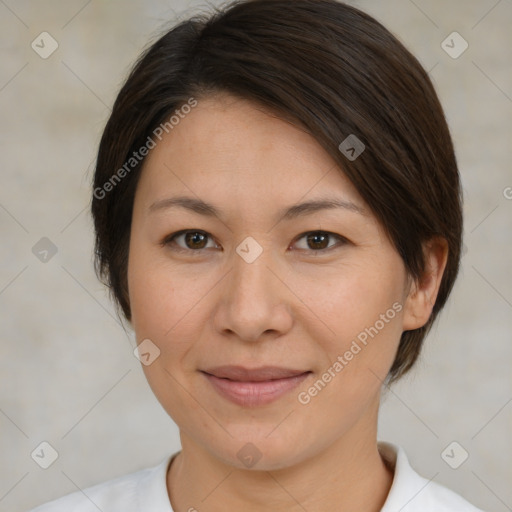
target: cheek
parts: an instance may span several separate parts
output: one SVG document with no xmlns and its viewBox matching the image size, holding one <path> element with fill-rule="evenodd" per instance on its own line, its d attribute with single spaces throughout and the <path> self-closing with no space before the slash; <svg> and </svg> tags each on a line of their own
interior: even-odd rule
<svg viewBox="0 0 512 512">
<path fill-rule="evenodd" d="M 176 317 L 183 314 L 179 307 L 184 303 L 176 298 L 176 291 L 180 290 L 179 285 L 174 278 L 175 273 L 170 269 L 165 269 L 161 262 L 155 259 L 155 250 L 145 241 L 141 241 L 137 233 L 132 231 L 128 268 L 128 282 L 129 296 L 132 315 L 132 324 L 138 337 L 160 338 L 177 322 Z"/>
<path fill-rule="evenodd" d="M 187 355 L 194 346 L 194 342 L 202 337 L 200 331 L 205 322 L 201 300 L 210 286 L 167 261 L 163 261 L 156 256 L 153 249 L 144 250 L 134 245 L 130 258 L 128 276 L 129 292 L 132 314 L 132 323 L 138 343 L 148 338 L 158 347 L 160 354 L 157 365 L 144 366 L 144 370 L 149 377 L 156 372 L 162 373 L 165 368 L 174 371 L 188 371 Z"/>
<path fill-rule="evenodd" d="M 187 399 L 187 395 L 179 392 L 187 378 L 183 374 L 188 372 L 184 362 L 193 345 L 192 340 L 197 335 L 191 327 L 187 314 L 197 300 L 193 291 L 182 275 L 156 262 L 150 251 L 141 250 L 134 246 L 130 253 L 128 272 L 129 293 L 132 313 L 132 323 L 138 344 L 147 338 L 158 348 L 158 356 L 148 365 L 141 365 L 148 383 L 157 399 L 166 411 L 176 420 L 183 423 L 186 418 L 197 406 L 196 402 Z M 189 411 L 182 419 L 183 411 Z"/>
<path fill-rule="evenodd" d="M 161 333 L 158 327 L 162 327 L 166 316 L 165 313 L 167 298 L 173 292 L 165 281 L 158 279 L 155 271 L 149 267 L 145 268 L 134 264 L 133 268 L 129 274 L 129 293 L 132 316 L 132 323 L 138 338 L 142 336 L 151 338 L 154 336 L 159 337 Z"/>
<path fill-rule="evenodd" d="M 394 320 L 401 318 L 397 313 L 397 307 L 393 308 L 394 303 L 401 303 L 403 299 L 403 277 L 399 263 L 395 265 L 390 262 L 372 265 L 367 262 L 361 261 L 360 263 L 327 270 L 323 269 L 315 275 L 310 275 L 306 278 L 299 276 L 295 276 L 295 289 L 298 296 L 303 297 L 304 302 L 314 314 L 311 324 L 315 324 L 314 318 L 317 318 L 318 327 L 332 338 L 340 340 L 346 340 L 355 336 L 366 328 L 371 326 L 391 309 L 385 320 L 391 316 L 394 324 L 400 323 Z"/>
<path fill-rule="evenodd" d="M 317 369 L 321 379 L 323 374 L 329 383 L 319 402 L 328 407 L 329 400 L 337 404 L 345 411 L 359 401 L 363 403 L 377 392 L 394 359 L 402 331 L 403 291 L 403 268 L 401 261 L 393 257 L 377 262 L 363 261 L 334 271 L 321 281 L 325 286 L 318 286 L 320 280 L 302 281 L 300 295 L 308 298 L 307 303 L 315 313 L 309 325 L 309 337 L 316 341 L 322 352 L 322 363 Z M 317 388 L 323 388 L 321 382 Z"/>
<path fill-rule="evenodd" d="M 394 359 L 402 331 L 402 310 L 400 282 L 396 282 L 388 277 L 379 284 L 370 273 L 353 273 L 350 277 L 330 284 L 328 300 L 317 291 L 310 290 L 309 299 L 318 307 L 315 311 L 323 322 L 315 321 L 310 324 L 309 338 L 316 340 L 321 349 L 321 363 L 317 368 L 317 380 L 302 390 L 298 403 L 309 405 L 303 410 L 312 418 L 322 418 L 321 422 L 328 422 L 333 429 L 352 424 L 376 398 Z M 317 414 L 322 410 L 331 410 L 330 418 L 326 420 L 324 414 Z"/>
</svg>

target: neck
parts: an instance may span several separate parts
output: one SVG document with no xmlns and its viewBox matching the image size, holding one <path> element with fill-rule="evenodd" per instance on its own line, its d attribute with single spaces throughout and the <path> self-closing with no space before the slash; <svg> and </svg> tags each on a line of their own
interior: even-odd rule
<svg viewBox="0 0 512 512">
<path fill-rule="evenodd" d="M 377 423 L 376 418 L 369 429 L 358 425 L 325 449 L 291 467 L 271 471 L 238 469 L 224 463 L 185 434 L 181 433 L 182 450 L 174 459 L 167 476 L 167 486 L 174 512 L 187 512 L 195 509 L 207 512 L 219 512 L 227 510 L 243 510 L 249 512 L 304 510 L 315 512 L 330 510 L 358 510 L 362 512 L 379 512 L 384 504 L 393 480 L 393 472 L 386 465 L 378 452 L 376 436 Z"/>
</svg>

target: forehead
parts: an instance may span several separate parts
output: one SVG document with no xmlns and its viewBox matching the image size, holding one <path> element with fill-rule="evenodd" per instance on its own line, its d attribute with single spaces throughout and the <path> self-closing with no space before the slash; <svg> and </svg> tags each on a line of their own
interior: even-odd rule
<svg viewBox="0 0 512 512">
<path fill-rule="evenodd" d="M 302 128 L 270 112 L 256 103 L 226 95 L 217 95 L 198 100 L 197 106 L 181 118 L 178 124 L 165 134 L 146 158 L 139 184 L 140 192 L 148 202 L 163 199 L 171 193 L 186 193 L 210 202 L 229 202 L 239 206 L 263 208 L 282 203 L 291 203 L 332 193 L 363 206 L 363 202 L 355 188 L 341 171 L 338 165 L 314 138 Z"/>
</svg>

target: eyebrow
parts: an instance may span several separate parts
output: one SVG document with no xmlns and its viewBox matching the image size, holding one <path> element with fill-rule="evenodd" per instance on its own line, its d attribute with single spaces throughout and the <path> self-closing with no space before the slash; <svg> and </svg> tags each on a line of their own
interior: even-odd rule
<svg viewBox="0 0 512 512">
<path fill-rule="evenodd" d="M 301 216 L 309 215 L 318 211 L 332 209 L 343 209 L 363 215 L 367 215 L 366 210 L 350 201 L 334 197 L 332 198 L 322 198 L 301 203 L 290 206 L 283 209 L 278 212 L 277 217 L 283 220 L 291 220 Z M 176 207 L 180 207 L 204 216 L 221 218 L 223 212 L 215 206 L 200 199 L 184 196 L 179 196 L 156 201 L 149 208 L 149 213 L 171 208 Z"/>
</svg>

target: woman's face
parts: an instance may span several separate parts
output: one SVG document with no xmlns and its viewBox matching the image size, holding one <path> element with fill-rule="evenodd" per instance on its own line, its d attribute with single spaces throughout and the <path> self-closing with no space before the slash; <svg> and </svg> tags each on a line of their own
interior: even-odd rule
<svg viewBox="0 0 512 512">
<path fill-rule="evenodd" d="M 243 468 L 259 457 L 257 469 L 284 468 L 300 462 L 345 439 L 352 444 L 375 436 L 380 387 L 393 361 L 402 331 L 407 328 L 406 274 L 402 260 L 351 183 L 337 169 L 334 161 L 309 134 L 243 100 L 222 96 L 202 100 L 152 149 L 147 157 L 135 197 L 128 265 L 129 297 L 137 343 L 144 341 L 143 369 L 154 394 L 179 427 L 182 439 L 228 464 Z M 276 373 L 222 373 L 219 367 L 228 365 L 251 370 L 269 366 L 290 370 L 294 377 Z M 298 207 L 301 203 L 332 200 L 342 205 L 330 208 Z M 188 197 L 188 208 L 170 200 Z M 215 211 L 199 206 L 200 201 L 210 204 Z"/>
</svg>

